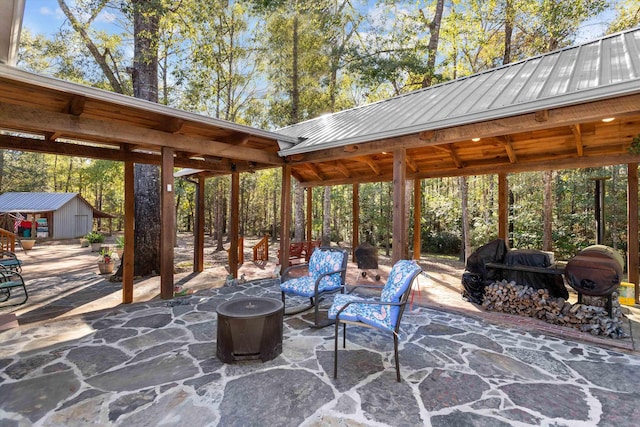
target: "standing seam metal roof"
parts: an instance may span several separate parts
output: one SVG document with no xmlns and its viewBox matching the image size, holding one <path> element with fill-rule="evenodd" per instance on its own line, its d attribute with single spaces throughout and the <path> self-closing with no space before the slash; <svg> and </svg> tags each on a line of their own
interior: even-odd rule
<svg viewBox="0 0 640 427">
<path fill-rule="evenodd" d="M 541 55 L 518 62 L 374 103 L 324 116 L 280 129 L 276 133 L 300 138 L 301 142 L 290 148 L 280 151 L 280 155 L 291 155 L 409 134 L 518 115 L 536 111 L 598 100 L 640 92 L 640 28 L 635 28 L 576 46 Z"/>
<path fill-rule="evenodd" d="M 8 192 L 0 195 L 0 212 L 14 212 L 31 213 L 56 211 L 78 195 L 78 193 L 57 193 L 35 192 Z"/>
</svg>

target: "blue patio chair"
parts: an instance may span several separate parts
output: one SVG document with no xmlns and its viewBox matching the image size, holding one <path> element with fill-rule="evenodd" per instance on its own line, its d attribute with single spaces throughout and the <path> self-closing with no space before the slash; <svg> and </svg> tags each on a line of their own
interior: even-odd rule
<svg viewBox="0 0 640 427">
<path fill-rule="evenodd" d="M 4 250 L 0 250 L 0 266 L 4 267 L 10 270 L 12 270 L 18 273 L 21 273 L 21 269 L 22 261 L 18 259 L 15 253 L 10 251 Z"/>
<path fill-rule="evenodd" d="M 379 286 L 358 286 L 352 289 L 349 294 L 336 296 L 328 314 L 329 319 L 335 319 L 334 378 L 337 378 L 338 354 L 338 344 L 339 324 L 343 323 L 343 348 L 346 348 L 346 325 L 349 324 L 377 329 L 392 332 L 394 341 L 394 348 L 395 364 L 397 381 L 400 382 L 400 376 L 398 352 L 398 338 L 400 323 L 410 292 L 412 283 L 422 270 L 414 261 L 400 260 L 393 266 L 386 283 L 382 290 L 379 298 L 367 299 L 350 293 L 357 288 L 364 287 L 381 289 Z"/>
<path fill-rule="evenodd" d="M 348 254 L 346 250 L 338 247 L 318 247 L 311 255 L 309 263 L 294 265 L 285 269 L 281 277 L 281 291 L 283 304 L 285 301 L 285 294 L 300 296 L 309 298 L 311 304 L 284 311 L 287 314 L 295 314 L 315 307 L 313 328 L 323 327 L 333 323 L 319 323 L 319 303 L 322 295 L 339 292 L 344 294 Z"/>
</svg>

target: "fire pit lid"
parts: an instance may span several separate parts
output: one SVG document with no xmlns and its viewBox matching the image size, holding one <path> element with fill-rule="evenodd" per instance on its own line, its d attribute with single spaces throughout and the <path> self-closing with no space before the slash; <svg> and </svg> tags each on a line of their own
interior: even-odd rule
<svg viewBox="0 0 640 427">
<path fill-rule="evenodd" d="M 218 315 L 236 318 L 242 318 L 249 319 L 264 316 L 278 311 L 284 308 L 284 304 L 280 301 L 276 299 L 270 298 L 244 297 L 234 298 L 221 304 L 217 308 Z"/>
</svg>

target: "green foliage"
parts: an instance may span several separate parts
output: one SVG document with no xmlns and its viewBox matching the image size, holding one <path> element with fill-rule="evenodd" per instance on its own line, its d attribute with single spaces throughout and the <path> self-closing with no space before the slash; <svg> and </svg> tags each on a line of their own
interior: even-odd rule
<svg viewBox="0 0 640 427">
<path fill-rule="evenodd" d="M 96 232 L 89 232 L 85 237 L 86 240 L 90 243 L 103 243 L 105 239 L 104 235 L 100 233 Z"/>
</svg>

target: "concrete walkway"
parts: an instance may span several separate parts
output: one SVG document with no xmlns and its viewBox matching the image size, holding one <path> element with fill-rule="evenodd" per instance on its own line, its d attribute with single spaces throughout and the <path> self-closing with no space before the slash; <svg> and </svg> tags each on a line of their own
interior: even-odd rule
<svg viewBox="0 0 640 427">
<path fill-rule="evenodd" d="M 321 426 L 329 425 L 416 426 L 485 425 L 636 426 L 640 417 L 640 359 L 639 355 L 507 327 L 467 316 L 413 305 L 404 318 L 400 354 L 402 383 L 395 382 L 392 337 L 369 329 L 348 328 L 347 350 L 340 351 L 338 380 L 333 379 L 333 328 L 310 329 L 308 312 L 285 318 L 283 353 L 270 362 L 251 361 L 223 365 L 216 357 L 216 307 L 225 300 L 239 296 L 279 297 L 278 286 L 273 280 L 264 280 L 207 290 L 168 302 L 155 300 L 44 322 L 36 322 L 0 333 L 0 420 L 2 425 L 74 426 L 95 425 L 156 426 L 169 425 L 208 426 Z M 421 287 L 428 287 L 430 278 L 420 277 Z"/>
</svg>

